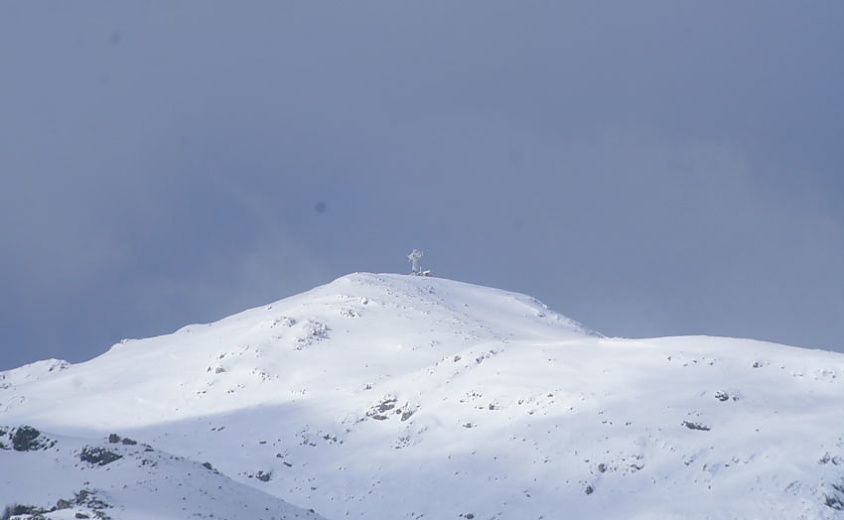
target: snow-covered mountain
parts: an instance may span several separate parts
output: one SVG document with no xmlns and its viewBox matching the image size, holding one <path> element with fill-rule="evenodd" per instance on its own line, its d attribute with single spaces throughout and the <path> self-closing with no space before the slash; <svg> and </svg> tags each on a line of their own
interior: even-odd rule
<svg viewBox="0 0 844 520">
<path fill-rule="evenodd" d="M 188 518 L 195 513 L 224 518 L 306 518 L 310 509 L 328 519 L 489 519 L 844 518 L 844 355 L 747 340 L 701 337 L 619 340 L 592 333 L 527 296 L 440 279 L 397 275 L 352 274 L 311 291 L 207 325 L 191 325 L 167 336 L 122 342 L 91 361 L 74 365 L 52 359 L 0 373 L 0 420 L 6 445 L 25 424 L 38 429 L 51 446 L 36 450 L 0 449 L 0 502 L 48 507 L 77 496 L 100 496 L 112 506 L 104 514 L 120 518 Z M 102 466 L 82 461 L 87 446 L 124 457 Z M 72 518 L 64 509 L 45 513 L 49 518 Z M 153 469 L 142 462 L 150 457 L 159 462 Z M 137 439 L 138 445 L 123 445 L 123 438 Z"/>
</svg>

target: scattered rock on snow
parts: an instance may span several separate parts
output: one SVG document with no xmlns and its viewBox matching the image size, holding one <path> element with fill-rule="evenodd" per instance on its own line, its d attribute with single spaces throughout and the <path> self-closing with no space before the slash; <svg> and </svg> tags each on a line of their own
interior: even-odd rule
<svg viewBox="0 0 844 520">
<path fill-rule="evenodd" d="M 104 448 L 98 447 L 85 447 L 80 454 L 80 458 L 83 462 L 87 462 L 94 465 L 104 466 L 122 458 L 122 455 L 120 455 Z"/>
<path fill-rule="evenodd" d="M 824 504 L 828 507 L 836 511 L 844 511 L 844 480 L 840 484 L 831 484 L 829 493 L 824 493 Z"/>
<path fill-rule="evenodd" d="M 831 456 L 829 452 L 826 452 L 823 457 L 820 458 L 818 462 L 823 465 L 828 464 L 832 464 L 836 466 L 840 465 L 844 466 L 844 457 L 840 456 Z"/>
<path fill-rule="evenodd" d="M 739 401 L 739 395 L 735 394 L 731 394 L 723 390 L 715 391 L 714 397 L 720 401 L 725 402 L 730 400 L 735 401 Z"/>
<path fill-rule="evenodd" d="M 366 416 L 373 419 L 381 421 L 388 419 L 387 413 L 394 409 L 396 407 L 397 399 L 395 396 L 387 396 L 367 411 Z"/>
<path fill-rule="evenodd" d="M 125 438 L 121 437 L 115 433 L 111 433 L 108 438 L 108 442 L 112 444 L 116 444 L 120 443 L 124 445 L 128 445 L 130 446 L 137 445 L 137 441 L 127 437 Z"/>
<path fill-rule="evenodd" d="M 685 420 L 682 422 L 682 426 L 692 430 L 705 431 L 710 431 L 711 429 L 710 427 L 703 424 L 691 421 Z"/>
<path fill-rule="evenodd" d="M 12 447 L 15 451 L 26 451 L 45 450 L 54 446 L 56 441 L 49 439 L 42 435 L 40 431 L 30 426 L 24 425 L 10 432 Z"/>
</svg>

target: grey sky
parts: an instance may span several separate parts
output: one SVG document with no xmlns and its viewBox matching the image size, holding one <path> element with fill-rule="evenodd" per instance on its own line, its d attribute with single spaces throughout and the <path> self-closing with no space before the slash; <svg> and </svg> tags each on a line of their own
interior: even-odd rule
<svg viewBox="0 0 844 520">
<path fill-rule="evenodd" d="M 208 321 L 312 287 L 351 271 L 406 271 L 405 255 L 413 246 L 426 250 L 427 266 L 441 276 L 523 292 L 607 335 L 644 336 L 696 333 L 742 336 L 844 351 L 844 5 L 840 2 L 666 2 L 656 2 L 269 2 L 1 3 L 0 15 L 0 370 L 50 356 L 78 361 L 97 355 L 118 339 L 166 333 L 187 323 Z"/>
</svg>

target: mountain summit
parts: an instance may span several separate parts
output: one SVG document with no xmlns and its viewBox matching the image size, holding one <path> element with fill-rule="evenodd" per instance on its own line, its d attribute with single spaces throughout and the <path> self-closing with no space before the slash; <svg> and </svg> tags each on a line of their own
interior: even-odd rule
<svg viewBox="0 0 844 520">
<path fill-rule="evenodd" d="M 202 462 L 236 502 L 246 492 L 260 494 L 266 519 L 319 514 L 329 519 L 750 518 L 841 518 L 844 499 L 844 355 L 737 339 L 686 337 L 632 340 L 604 338 L 526 296 L 437 278 L 359 273 L 344 277 L 310 291 L 206 325 L 189 325 L 170 335 L 122 342 L 97 358 L 77 365 L 50 359 L 0 374 L 0 444 L 28 425 L 56 445 L 39 450 L 0 449 L 0 503 L 45 505 L 79 492 L 72 468 L 102 477 L 81 479 L 101 486 L 87 491 L 111 498 L 113 518 L 144 518 L 116 489 L 131 489 L 147 481 L 124 467 L 143 460 L 143 451 L 107 440 L 130 438 L 176 461 L 160 479 L 181 482 L 188 506 L 156 511 L 156 519 L 209 515 L 215 491 L 196 492 L 209 482 L 184 475 Z M 35 468 L 63 467 L 47 492 L 33 489 L 26 462 L 35 456 Z M 82 460 L 86 441 L 122 457 L 101 467 Z M 239 518 L 235 510 L 221 506 L 214 518 Z M 61 510 L 44 514 L 63 519 Z"/>
</svg>

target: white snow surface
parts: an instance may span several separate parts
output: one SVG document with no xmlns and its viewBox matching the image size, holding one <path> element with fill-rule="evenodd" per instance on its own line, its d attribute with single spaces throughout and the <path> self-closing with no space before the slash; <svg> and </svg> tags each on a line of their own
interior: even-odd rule
<svg viewBox="0 0 844 520">
<path fill-rule="evenodd" d="M 45 506 L 84 488 L 111 497 L 111 518 L 188 518 L 209 513 L 210 498 L 238 504 L 218 507 L 214 518 L 294 518 L 312 508 L 325 518 L 408 519 L 844 519 L 844 355 L 749 340 L 697 336 L 634 340 L 602 337 L 523 295 L 436 278 L 357 273 L 302 294 L 205 325 L 189 325 L 170 335 L 121 342 L 99 357 L 76 365 L 50 359 L 0 374 L 0 427 L 32 425 L 57 444 L 42 451 L 0 450 L 0 504 L 23 503 Z M 87 467 L 78 457 L 83 444 L 102 445 L 110 433 L 130 437 L 166 454 L 156 476 L 143 476 L 141 448 L 114 445 L 128 456 L 104 466 Z M 145 498 L 149 488 L 179 481 L 172 494 Z M 208 461 L 219 474 L 198 464 Z"/>
<path fill-rule="evenodd" d="M 75 439 L 39 431 L 33 448 L 22 450 L 14 448 L 12 440 L 17 430 L 2 427 L 0 434 L 0 503 L 34 506 L 51 512 L 42 515 L 52 519 L 105 518 L 135 520 L 174 520 L 188 518 L 243 518 L 267 520 L 321 520 L 319 516 L 292 506 L 279 499 L 257 489 L 234 481 L 209 466 L 159 451 L 130 439 L 131 445 L 105 439 Z M 110 462 L 97 463 L 98 450 L 105 450 L 118 459 Z M 82 454 L 88 452 L 90 458 L 83 460 Z M 60 500 L 66 503 L 57 507 Z"/>
</svg>

